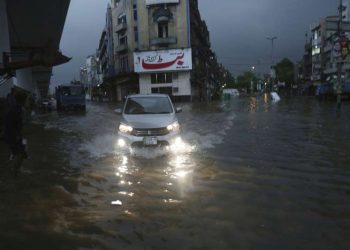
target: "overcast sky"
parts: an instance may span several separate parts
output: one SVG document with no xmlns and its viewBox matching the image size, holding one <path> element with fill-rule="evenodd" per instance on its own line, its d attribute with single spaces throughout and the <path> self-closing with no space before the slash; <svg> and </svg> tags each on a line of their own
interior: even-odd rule
<svg viewBox="0 0 350 250">
<path fill-rule="evenodd" d="M 271 42 L 266 37 L 276 36 L 274 53 L 276 61 L 286 57 L 294 61 L 300 60 L 303 54 L 303 49 L 305 42 L 305 33 L 309 31 L 310 24 L 314 23 L 324 16 L 337 14 L 338 0 L 214 0 L 199 0 L 199 6 L 202 17 L 207 23 L 211 38 L 212 48 L 216 53 L 220 62 L 224 64 L 235 76 L 255 65 L 257 72 L 264 73 L 268 67 L 267 63 L 271 62 Z M 85 63 L 86 56 L 95 52 L 98 45 L 101 32 L 105 24 L 105 16 L 108 0 L 71 0 L 70 6 L 61 43 L 61 49 L 64 54 L 73 58 L 69 63 L 55 68 L 52 83 L 56 85 L 69 82 L 75 78 L 79 81 L 79 67 Z"/>
</svg>

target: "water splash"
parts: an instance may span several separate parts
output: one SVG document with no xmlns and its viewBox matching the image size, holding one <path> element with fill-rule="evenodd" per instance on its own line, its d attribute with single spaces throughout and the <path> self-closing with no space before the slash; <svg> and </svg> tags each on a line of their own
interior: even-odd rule
<svg viewBox="0 0 350 250">
<path fill-rule="evenodd" d="M 104 134 L 106 135 L 101 135 L 97 136 L 90 141 L 83 142 L 80 146 L 79 150 L 85 152 L 87 152 L 91 158 L 101 158 L 105 157 L 109 155 L 113 155 L 115 153 L 116 147 L 117 135 L 115 134 Z"/>
</svg>

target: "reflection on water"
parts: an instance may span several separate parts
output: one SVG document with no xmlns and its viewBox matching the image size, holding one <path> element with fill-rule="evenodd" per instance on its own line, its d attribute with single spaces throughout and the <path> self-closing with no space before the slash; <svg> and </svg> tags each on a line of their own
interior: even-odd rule
<svg viewBox="0 0 350 250">
<path fill-rule="evenodd" d="M 270 104 L 270 100 L 269 95 L 270 94 L 266 93 L 263 95 L 264 101 L 264 112 L 267 112 L 265 113 L 269 112 Z"/>
<path fill-rule="evenodd" d="M 258 108 L 258 102 L 256 97 L 252 97 L 250 98 L 250 102 L 248 108 L 248 109 L 250 113 L 256 113 Z"/>
<path fill-rule="evenodd" d="M 122 151 L 117 146 L 116 127 L 119 117 L 105 105 L 89 105 L 87 116 L 81 117 L 47 114 L 39 117 L 29 134 L 31 160 L 26 162 L 23 178 L 10 184 L 4 170 L 0 169 L 1 214 L 0 225 L 4 230 L 0 237 L 0 249 L 20 249 L 24 245 L 30 249 L 293 249 L 349 249 L 350 211 L 348 200 L 350 192 L 350 155 L 350 142 L 346 135 L 350 134 L 350 118 L 345 116 L 335 119 L 332 103 L 318 103 L 311 99 L 283 99 L 280 103 L 271 104 L 268 95 L 249 98 L 237 98 L 229 102 L 195 106 L 185 104 L 179 118 L 182 128 L 182 139 L 173 150 L 164 151 L 146 148 L 132 151 Z M 348 113 L 350 106 L 344 102 L 342 112 Z"/>
<path fill-rule="evenodd" d="M 122 191 L 117 192 L 119 196 L 117 202 L 113 200 L 112 205 L 123 205 L 123 196 L 131 198 L 135 196 L 139 193 L 139 187 L 134 187 L 135 181 L 139 186 L 143 183 L 146 184 L 146 181 L 141 181 L 146 177 L 155 175 L 160 181 L 157 185 L 159 189 L 157 193 L 159 193 L 159 201 L 162 201 L 166 203 L 178 203 L 182 202 L 175 197 L 184 198 L 187 191 L 193 189 L 193 180 L 192 182 L 194 167 L 195 165 L 191 157 L 191 153 L 195 147 L 191 146 L 182 140 L 177 140 L 170 150 L 154 148 L 143 148 L 133 149 L 130 153 L 126 152 L 119 152 L 115 158 L 115 172 L 116 182 Z M 150 169 L 144 167 L 139 163 L 144 163 L 150 165 Z M 128 213 L 133 213 L 132 209 L 128 209 Z M 162 172 L 161 171 L 163 163 L 165 166 Z M 163 172 L 163 176 L 159 175 Z M 127 202 L 131 202 L 129 198 Z"/>
</svg>

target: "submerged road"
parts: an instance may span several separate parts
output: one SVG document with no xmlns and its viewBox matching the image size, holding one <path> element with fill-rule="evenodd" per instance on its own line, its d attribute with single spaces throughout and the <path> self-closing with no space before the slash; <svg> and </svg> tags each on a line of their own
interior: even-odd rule
<svg viewBox="0 0 350 250">
<path fill-rule="evenodd" d="M 350 103 L 343 104 L 340 116 L 336 114 L 334 103 L 317 101 L 312 98 L 283 99 L 277 103 L 271 103 L 267 97 L 262 96 L 257 98 L 239 98 L 226 102 L 203 104 L 184 104 L 179 118 L 182 128 L 185 146 L 175 153 L 167 154 L 158 150 L 139 150 L 133 156 L 116 148 L 116 132 L 119 116 L 112 111 L 117 107 L 104 104 L 89 104 L 86 115 L 49 113 L 39 115 L 24 129 L 29 143 L 29 159 L 24 163 L 21 175 L 16 180 L 10 175 L 7 148 L 0 141 L 0 229 L 0 249 L 340 249 L 350 249 Z"/>
</svg>

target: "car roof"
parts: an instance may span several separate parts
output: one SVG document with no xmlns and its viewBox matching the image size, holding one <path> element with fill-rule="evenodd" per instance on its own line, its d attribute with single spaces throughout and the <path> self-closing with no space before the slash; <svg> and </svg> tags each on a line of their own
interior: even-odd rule
<svg viewBox="0 0 350 250">
<path fill-rule="evenodd" d="M 149 98 L 156 97 L 170 97 L 166 94 L 131 94 L 133 95 L 129 95 L 128 98 L 143 97 L 151 97 Z"/>
</svg>

